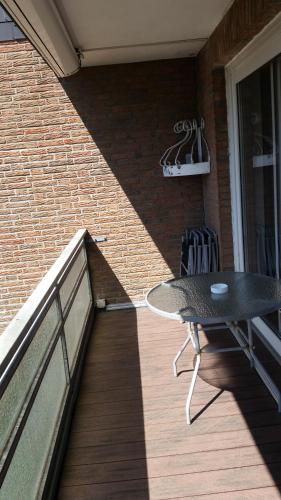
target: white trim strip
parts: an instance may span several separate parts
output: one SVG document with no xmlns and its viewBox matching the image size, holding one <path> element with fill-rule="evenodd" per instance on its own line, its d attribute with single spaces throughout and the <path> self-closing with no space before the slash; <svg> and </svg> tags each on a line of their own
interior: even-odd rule
<svg viewBox="0 0 281 500">
<path fill-rule="evenodd" d="M 135 301 L 123 303 L 109 304 L 106 307 L 106 311 L 110 311 L 128 309 L 132 309 L 136 308 L 147 307 L 147 305 L 144 300 L 139 300 L 141 301 Z"/>
<path fill-rule="evenodd" d="M 281 13 L 279 13 L 260 32 L 253 38 L 249 44 L 226 65 L 226 70 L 231 71 L 233 80 L 235 84 L 242 80 L 272 59 L 280 54 L 281 50 Z"/>
</svg>

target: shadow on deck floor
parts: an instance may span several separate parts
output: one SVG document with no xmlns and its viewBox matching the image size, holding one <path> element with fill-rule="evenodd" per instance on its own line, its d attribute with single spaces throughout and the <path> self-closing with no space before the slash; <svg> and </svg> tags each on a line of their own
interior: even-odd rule
<svg viewBox="0 0 281 500">
<path fill-rule="evenodd" d="M 176 380 L 172 372 L 172 359 L 185 337 L 184 324 L 161 318 L 144 309 L 102 313 L 98 315 L 87 353 L 82 381 L 63 469 L 58 495 L 59 500 L 75 499 L 108 500 L 146 500 L 195 498 L 202 496 L 209 499 L 281 499 L 281 416 L 277 413 L 276 405 L 257 375 L 250 368 L 247 358 L 241 353 L 205 354 L 202 362 L 192 404 L 192 415 L 200 414 L 190 427 L 185 424 L 185 399 L 192 372 L 193 354 L 190 345 L 179 362 L 180 375 Z M 231 334 L 212 333 L 211 342 L 225 345 L 233 342 Z M 202 345 L 207 341 L 202 333 Z"/>
</svg>

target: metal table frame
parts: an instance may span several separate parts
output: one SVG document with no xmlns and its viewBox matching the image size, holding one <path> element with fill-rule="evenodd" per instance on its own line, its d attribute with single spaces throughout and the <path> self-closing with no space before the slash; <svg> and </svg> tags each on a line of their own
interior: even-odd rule
<svg viewBox="0 0 281 500">
<path fill-rule="evenodd" d="M 251 324 L 251 320 L 247 321 L 248 330 L 248 334 L 247 336 L 236 322 L 225 323 L 220 325 L 203 327 L 204 329 L 196 323 L 186 323 L 188 334 L 185 341 L 176 355 L 173 361 L 173 372 L 175 377 L 178 377 L 177 366 L 177 362 L 185 350 L 190 341 L 196 354 L 196 359 L 193 373 L 186 401 L 186 416 L 187 424 L 191 425 L 191 419 L 190 410 L 192 397 L 198 373 L 200 367 L 201 355 L 202 353 L 206 354 L 210 353 L 243 351 L 249 359 L 251 368 L 254 368 L 253 345 L 253 338 Z M 229 329 L 237 341 L 239 346 L 235 347 L 221 348 L 213 348 L 209 345 L 204 348 L 200 347 L 199 331 L 206 331 L 217 330 L 219 329 Z M 281 399 L 279 393 L 278 408 L 281 412 Z"/>
</svg>

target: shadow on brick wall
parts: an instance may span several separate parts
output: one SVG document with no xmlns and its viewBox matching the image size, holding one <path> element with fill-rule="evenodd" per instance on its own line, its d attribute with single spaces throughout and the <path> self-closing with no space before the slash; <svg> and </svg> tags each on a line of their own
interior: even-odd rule
<svg viewBox="0 0 281 500">
<path fill-rule="evenodd" d="M 108 260 L 114 273 L 119 272 L 119 276 L 137 272 L 140 293 L 162 279 L 179 273 L 179 267 L 181 234 L 187 226 L 201 224 L 203 219 L 202 182 L 200 176 L 182 178 L 164 179 L 159 160 L 165 149 L 176 140 L 172 127 L 177 120 L 196 117 L 195 63 L 193 59 L 178 60 L 87 68 L 83 69 L 74 76 L 61 80 L 61 84 L 92 139 L 84 145 L 85 149 L 92 152 L 92 169 L 88 170 L 93 189 L 93 200 L 95 200 L 95 189 L 103 195 L 92 209 L 93 229 L 89 228 L 90 232 L 100 231 L 108 236 L 108 241 L 102 248 L 123 257 L 123 264 L 115 264 L 113 255 Z M 125 284 L 128 276 L 121 280 L 130 296 L 135 292 L 130 293 L 130 285 Z M 79 161 L 83 163 L 83 146 Z M 102 284 L 98 281 L 95 285 L 99 288 Z"/>
</svg>

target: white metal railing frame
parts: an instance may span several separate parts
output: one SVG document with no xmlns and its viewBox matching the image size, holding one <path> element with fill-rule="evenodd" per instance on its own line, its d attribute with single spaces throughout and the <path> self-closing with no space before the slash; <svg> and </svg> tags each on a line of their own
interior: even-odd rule
<svg viewBox="0 0 281 500">
<path fill-rule="evenodd" d="M 59 339 L 61 339 L 67 386 L 69 390 L 72 380 L 72 374 L 70 370 L 65 336 L 64 325 L 75 299 L 83 278 L 87 273 L 89 289 L 91 291 L 91 287 L 87 257 L 85 240 L 87 233 L 87 229 L 81 229 L 74 236 L 45 276 L 0 337 L 0 398 L 2 397 L 34 337 L 52 304 L 56 302 L 60 319 L 51 337 L 39 366 L 32 378 L 32 383 L 26 393 L 25 399 L 19 412 L 11 434 L 6 443 L 0 461 L 0 489 L 4 480 L 37 394 Z M 60 299 L 60 290 L 80 251 L 84 247 L 86 259 L 79 273 L 63 311 Z M 91 310 L 93 309 L 93 298 L 91 293 L 89 305 L 82 328 L 81 337 L 78 344 L 73 364 L 75 366 Z M 62 411 L 66 402 L 67 394 L 65 394 Z"/>
</svg>

